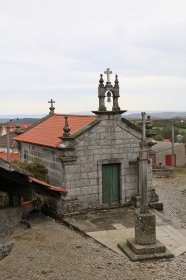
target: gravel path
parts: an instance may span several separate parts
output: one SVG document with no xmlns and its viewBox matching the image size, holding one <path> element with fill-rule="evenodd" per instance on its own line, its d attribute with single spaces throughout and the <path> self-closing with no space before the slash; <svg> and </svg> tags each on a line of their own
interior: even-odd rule
<svg viewBox="0 0 186 280">
<path fill-rule="evenodd" d="M 182 175 L 178 175 L 180 176 L 175 176 L 174 178 L 168 179 L 169 178 L 155 179 L 153 183 L 153 184 L 159 196 L 160 201 L 164 203 L 164 209 L 163 213 L 173 221 L 176 223 L 180 224 L 181 227 L 186 228 L 186 176 Z"/>
<path fill-rule="evenodd" d="M 92 239 L 85 237 L 79 233 L 68 228 L 64 225 L 56 222 L 49 218 L 34 218 L 31 229 L 25 229 L 22 227 L 14 233 L 13 238 L 16 242 L 11 254 L 0 262 L 0 280 L 33 280 L 37 279 L 54 280 L 69 280 L 73 279 L 88 280 L 93 279 L 100 280 L 104 279 L 145 280 L 152 280 L 159 279 L 163 280 L 174 279 L 182 280 L 186 279 L 186 253 L 176 258 L 169 260 L 164 260 L 140 262 L 131 263 L 126 256 L 119 255 L 97 243 Z M 185 204 L 186 194 L 186 176 L 172 179 L 157 179 L 154 183 L 162 201 L 164 201 L 165 213 L 179 222 L 182 226 L 186 227 L 186 208 Z"/>
</svg>

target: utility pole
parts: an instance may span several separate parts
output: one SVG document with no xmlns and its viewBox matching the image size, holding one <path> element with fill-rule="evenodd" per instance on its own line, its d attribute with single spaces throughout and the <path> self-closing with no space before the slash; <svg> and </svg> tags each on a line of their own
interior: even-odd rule
<svg viewBox="0 0 186 280">
<path fill-rule="evenodd" d="M 12 121 L 14 120 L 12 119 L 10 119 L 9 124 L 8 126 L 7 124 L 7 161 L 10 162 L 10 130 L 11 126 L 10 126 Z"/>
<path fill-rule="evenodd" d="M 7 126 L 7 161 L 10 162 L 10 138 L 9 131 L 10 133 L 10 128 L 11 127 Z"/>
<path fill-rule="evenodd" d="M 173 119 L 172 128 L 172 148 L 171 161 L 171 165 L 173 169 L 174 167 L 174 128 L 175 122 Z"/>
</svg>

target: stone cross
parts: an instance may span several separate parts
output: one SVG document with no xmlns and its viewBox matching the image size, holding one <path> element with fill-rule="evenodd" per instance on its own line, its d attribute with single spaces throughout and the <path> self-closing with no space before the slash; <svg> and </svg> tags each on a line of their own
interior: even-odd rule
<svg viewBox="0 0 186 280">
<path fill-rule="evenodd" d="M 112 74 L 112 70 L 111 72 L 110 68 L 107 68 L 105 72 L 103 73 L 106 74 L 107 74 L 107 83 L 110 83 L 110 74 Z"/>
<path fill-rule="evenodd" d="M 145 112 L 141 112 L 142 120 L 138 122 L 138 124 L 142 124 L 142 141 L 145 141 L 146 137 L 146 125 L 147 121 L 145 120 L 146 114 Z"/>
<path fill-rule="evenodd" d="M 142 126 L 142 139 L 139 144 L 140 144 L 139 159 L 139 178 L 141 189 L 141 202 L 140 211 L 136 211 L 135 218 L 135 239 L 127 239 L 127 243 L 119 243 L 118 246 L 132 261 L 136 261 L 154 258 L 173 257 L 173 254 L 167 251 L 165 246 L 156 240 L 156 218 L 155 214 L 151 213 L 148 206 L 148 179 L 147 172 L 148 174 L 149 152 L 149 147 L 151 143 L 147 141 L 146 136 L 146 124 L 150 123 L 149 118 L 146 122 L 145 118 L 146 114 L 147 113 L 143 112 L 141 114 L 142 118 L 141 122 Z"/>
<path fill-rule="evenodd" d="M 141 213 L 147 213 L 149 212 L 148 205 L 148 190 L 147 173 L 149 157 L 149 150 L 148 145 L 146 141 L 146 123 L 148 123 L 149 122 L 145 120 L 146 114 L 147 113 L 143 112 L 141 113 L 142 119 L 140 123 L 142 124 L 142 140 L 140 143 L 139 165 L 140 170 L 141 174 L 140 173 L 141 183 Z"/>
<path fill-rule="evenodd" d="M 56 102 L 52 99 L 49 101 L 47 102 L 51 104 L 51 107 L 53 107 L 53 104 Z"/>
<path fill-rule="evenodd" d="M 50 114 L 53 114 L 55 109 L 56 108 L 52 105 L 56 102 L 52 99 L 49 101 L 47 102 L 51 104 L 51 107 L 49 108 L 50 110 Z"/>
</svg>

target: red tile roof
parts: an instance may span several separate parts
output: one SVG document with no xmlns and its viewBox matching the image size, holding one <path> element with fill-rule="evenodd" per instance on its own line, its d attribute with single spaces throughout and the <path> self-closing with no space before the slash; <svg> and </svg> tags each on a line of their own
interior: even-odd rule
<svg viewBox="0 0 186 280">
<path fill-rule="evenodd" d="M 10 161 L 18 160 L 19 158 L 19 157 L 18 153 L 11 153 L 10 156 Z M 7 153 L 5 152 L 0 152 L 0 158 L 5 159 L 3 160 L 7 160 Z"/>
<path fill-rule="evenodd" d="M 30 127 L 23 133 L 14 137 L 14 140 L 41 145 L 42 145 L 55 148 L 59 146 L 63 140 L 59 139 L 63 134 L 63 130 L 65 123 L 65 117 L 66 115 L 57 114 L 53 114 L 43 119 L 39 122 Z M 68 123 L 71 130 L 70 129 L 70 134 L 72 135 L 80 130 L 96 119 L 96 116 L 80 115 L 68 115 Z"/>
<path fill-rule="evenodd" d="M 9 128 L 11 132 L 12 131 L 13 132 L 17 129 L 16 126 L 19 126 L 20 129 L 25 129 L 29 127 L 30 126 L 32 125 L 30 124 L 20 124 L 16 125 L 5 125 L 6 129 Z"/>
<path fill-rule="evenodd" d="M 164 137 L 163 142 L 171 142 L 170 139 L 165 138 Z"/>
</svg>

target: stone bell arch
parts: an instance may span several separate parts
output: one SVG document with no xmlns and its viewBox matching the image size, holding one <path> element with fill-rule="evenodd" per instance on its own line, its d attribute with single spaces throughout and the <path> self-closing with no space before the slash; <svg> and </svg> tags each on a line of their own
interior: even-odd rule
<svg viewBox="0 0 186 280">
<path fill-rule="evenodd" d="M 98 111 L 103 112 L 107 111 L 107 109 L 105 103 L 105 99 L 107 96 L 107 102 L 113 102 L 112 105 L 112 111 L 115 112 L 120 112 L 120 106 L 119 108 L 118 98 L 120 97 L 119 92 L 119 86 L 118 75 L 115 75 L 114 87 L 112 84 L 110 80 L 110 74 L 112 74 L 112 71 L 110 71 L 110 68 L 107 68 L 105 72 L 103 73 L 107 75 L 107 81 L 105 85 L 104 86 L 103 74 L 100 74 L 99 86 L 98 87 L 99 106 Z"/>
</svg>

